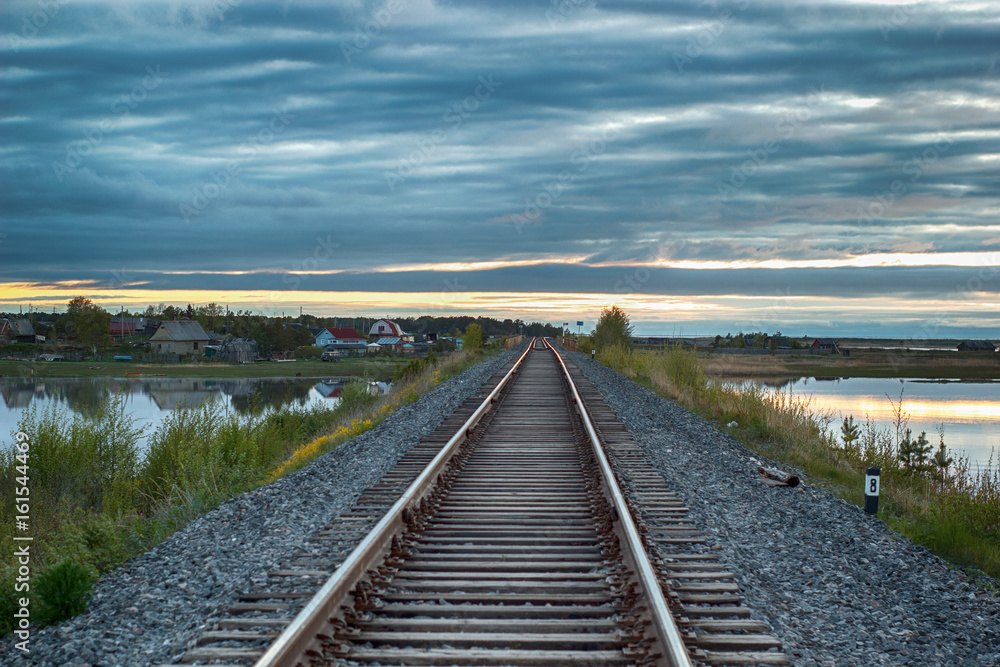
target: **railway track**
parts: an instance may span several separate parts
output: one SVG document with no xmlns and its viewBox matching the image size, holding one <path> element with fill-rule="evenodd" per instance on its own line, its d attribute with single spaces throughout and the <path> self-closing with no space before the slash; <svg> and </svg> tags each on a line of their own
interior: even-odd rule
<svg viewBox="0 0 1000 667">
<path fill-rule="evenodd" d="M 477 405 L 474 399 L 403 458 L 381 482 L 363 495 L 354 511 L 314 537 L 287 569 L 272 573 L 266 590 L 250 592 L 183 657 L 183 664 L 328 665 L 788 665 L 779 643 L 740 604 L 739 587 L 686 517 L 686 509 L 670 491 L 591 384 L 545 342 L 537 339 Z"/>
</svg>

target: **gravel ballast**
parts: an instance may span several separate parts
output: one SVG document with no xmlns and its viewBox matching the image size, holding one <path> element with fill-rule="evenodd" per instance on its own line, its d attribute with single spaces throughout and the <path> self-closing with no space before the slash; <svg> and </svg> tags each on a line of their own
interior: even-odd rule
<svg viewBox="0 0 1000 667">
<path fill-rule="evenodd" d="M 97 583 L 87 612 L 58 625 L 32 632 L 29 655 L 16 650 L 10 637 L 0 652 L 0 664 L 48 667 L 140 667 L 177 661 L 191 641 L 243 591 L 265 581 L 268 573 L 297 552 L 303 537 L 323 527 L 352 506 L 358 496 L 377 481 L 407 451 L 428 434 L 516 355 L 511 350 L 481 363 L 438 386 L 416 403 L 399 408 L 375 429 L 353 439 L 308 466 L 276 482 L 238 496 L 190 524 L 147 553 L 135 558 Z"/>
<path fill-rule="evenodd" d="M 1000 664 L 1000 600 L 936 556 L 887 528 L 885 524 L 806 480 L 798 488 L 768 487 L 759 481 L 758 462 L 773 466 L 703 419 L 579 353 L 569 355 L 596 386 L 673 489 L 689 506 L 692 518 L 709 540 L 719 545 L 728 569 L 733 572 L 755 617 L 768 620 L 794 665 L 900 665 L 917 666 L 940 665 L 994 667 Z"/>
</svg>

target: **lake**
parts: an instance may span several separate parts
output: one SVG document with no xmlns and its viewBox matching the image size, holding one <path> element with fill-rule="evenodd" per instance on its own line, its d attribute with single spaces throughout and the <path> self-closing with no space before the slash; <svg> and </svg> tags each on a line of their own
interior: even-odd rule
<svg viewBox="0 0 1000 667">
<path fill-rule="evenodd" d="M 4 401 L 0 411 L 0 442 L 7 447 L 14 441 L 12 435 L 24 410 L 31 406 L 40 411 L 54 405 L 64 406 L 71 414 L 82 414 L 111 395 L 124 395 L 127 411 L 141 424 L 148 425 L 147 434 L 151 434 L 167 414 L 181 405 L 198 406 L 210 400 L 219 401 L 226 411 L 246 413 L 255 408 L 274 409 L 286 406 L 309 408 L 324 406 L 332 408 L 339 404 L 341 390 L 351 378 L 340 378 L 325 380 L 294 378 L 244 378 L 236 379 L 143 377 L 131 378 L 103 378 L 0 378 L 0 392 Z M 388 385 L 377 382 L 372 391 L 388 393 Z"/>
<path fill-rule="evenodd" d="M 915 435 L 926 430 L 928 440 L 936 447 L 938 443 L 938 426 L 943 424 L 945 444 L 951 451 L 969 456 L 973 471 L 976 465 L 987 466 L 992 449 L 997 448 L 992 462 L 996 468 L 1000 451 L 1000 381 L 937 380 L 882 378 L 813 378 L 803 377 L 780 382 L 767 382 L 762 385 L 777 390 L 790 391 L 793 396 L 810 399 L 810 405 L 814 412 L 829 412 L 836 418 L 830 427 L 839 435 L 841 419 L 852 414 L 857 422 L 871 420 L 881 427 L 890 427 L 894 433 L 892 401 L 898 403 L 902 392 L 903 412 L 910 416 L 908 426 Z"/>
</svg>

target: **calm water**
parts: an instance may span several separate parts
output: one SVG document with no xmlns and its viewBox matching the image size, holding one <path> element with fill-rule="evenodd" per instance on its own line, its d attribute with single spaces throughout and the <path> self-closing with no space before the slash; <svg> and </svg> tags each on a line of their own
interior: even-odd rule
<svg viewBox="0 0 1000 667">
<path fill-rule="evenodd" d="M 841 419 L 852 414 L 857 422 L 864 422 L 867 417 L 881 427 L 892 427 L 894 417 L 891 401 L 898 403 L 902 389 L 903 411 L 910 416 L 908 427 L 916 434 L 926 430 L 928 440 L 936 447 L 938 442 L 937 429 L 943 424 L 945 444 L 952 450 L 966 454 L 973 464 L 986 465 L 993 447 L 997 449 L 992 462 L 997 465 L 1000 454 L 1000 381 L 979 381 L 867 378 L 796 378 L 780 384 L 768 383 L 769 387 L 791 392 L 793 396 L 809 397 L 814 412 L 830 412 L 836 420 L 830 425 L 838 435 Z"/>
<path fill-rule="evenodd" d="M 0 391 L 3 401 L 0 411 L 0 441 L 5 445 L 12 443 L 19 419 L 27 406 L 35 406 L 38 411 L 54 405 L 63 406 L 72 413 L 85 413 L 110 395 L 125 395 L 126 408 L 139 424 L 148 424 L 147 434 L 151 434 L 167 414 L 181 405 L 197 406 L 214 399 L 228 411 L 245 413 L 258 406 L 268 410 L 284 406 L 298 406 L 308 408 L 319 406 L 334 407 L 340 403 L 339 394 L 348 379 L 318 381 L 314 379 L 288 378 L 233 379 L 189 378 L 80 378 L 38 379 L 0 378 Z M 387 392 L 387 386 L 380 383 L 378 390 Z"/>
</svg>

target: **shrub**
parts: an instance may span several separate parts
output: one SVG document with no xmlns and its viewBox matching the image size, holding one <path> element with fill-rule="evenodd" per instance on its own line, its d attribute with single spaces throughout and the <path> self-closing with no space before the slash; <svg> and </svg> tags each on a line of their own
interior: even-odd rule
<svg viewBox="0 0 1000 667">
<path fill-rule="evenodd" d="M 615 346 L 630 348 L 633 329 L 630 323 L 629 317 L 619 306 L 614 305 L 609 308 L 605 307 L 602 312 L 593 334 L 593 341 L 596 349 L 601 350 Z"/>
<path fill-rule="evenodd" d="M 66 558 L 42 572 L 32 584 L 38 605 L 33 619 L 43 625 L 49 625 L 63 621 L 84 611 L 90 597 L 93 580 L 91 575 L 85 567 L 68 558 Z"/>
</svg>

